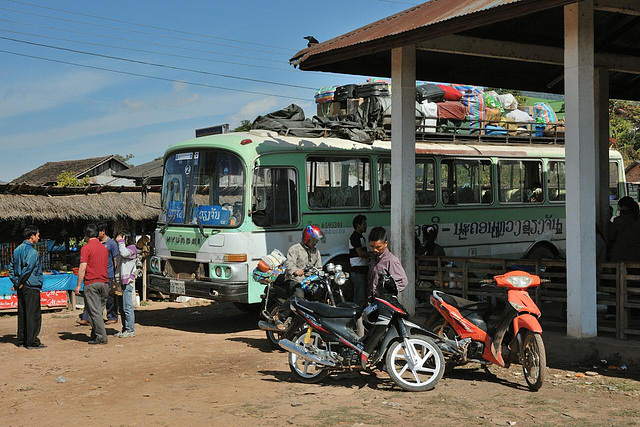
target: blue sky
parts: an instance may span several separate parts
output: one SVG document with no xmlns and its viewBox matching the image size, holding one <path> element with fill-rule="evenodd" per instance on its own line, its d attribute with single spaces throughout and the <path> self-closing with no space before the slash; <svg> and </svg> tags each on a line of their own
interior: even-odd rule
<svg viewBox="0 0 640 427">
<path fill-rule="evenodd" d="M 9 181 L 46 162 L 115 154 L 135 154 L 132 163 L 139 164 L 160 156 L 170 144 L 193 137 L 195 129 L 222 123 L 238 124 L 243 119 L 253 120 L 257 116 L 283 107 L 294 101 L 309 114 L 315 113 L 314 90 L 242 80 L 128 62 L 23 43 L 28 42 L 175 67 L 314 88 L 330 84 L 341 84 L 364 81 L 366 77 L 295 71 L 288 63 L 290 56 L 307 45 L 304 36 L 311 35 L 323 41 L 407 8 L 418 1 L 362 0 L 339 1 L 251 0 L 224 1 L 112 0 L 103 2 L 72 0 L 0 0 L 0 50 L 83 65 L 157 77 L 170 81 L 152 79 L 53 62 L 0 52 L 0 181 Z M 230 91 L 186 84 L 181 81 L 283 96 L 288 98 Z M 207 37 L 119 22 L 115 20 L 200 34 Z M 214 61 L 232 62 L 251 65 L 228 64 Z M 171 55 L 196 57 L 191 59 Z"/>
</svg>

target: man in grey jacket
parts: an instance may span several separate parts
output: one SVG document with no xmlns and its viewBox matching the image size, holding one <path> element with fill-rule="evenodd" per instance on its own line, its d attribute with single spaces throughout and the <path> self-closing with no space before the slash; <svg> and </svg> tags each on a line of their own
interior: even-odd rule
<svg viewBox="0 0 640 427">
<path fill-rule="evenodd" d="M 378 277 L 382 274 L 389 274 L 395 281 L 398 291 L 401 292 L 406 288 L 408 280 L 406 273 L 399 259 L 389 251 L 386 230 L 382 227 L 374 227 L 369 234 L 369 244 L 373 253 L 371 268 L 369 269 L 367 296 L 370 297 L 377 294 Z"/>
<path fill-rule="evenodd" d="M 301 242 L 295 244 L 289 248 L 285 264 L 285 280 L 288 286 L 291 298 L 295 298 L 304 299 L 305 295 L 301 285 L 305 278 L 304 269 L 308 267 L 322 268 L 322 262 L 320 252 L 316 247 L 317 242 L 325 238 L 319 226 L 309 225 L 303 230 Z M 275 317 L 277 327 L 281 330 L 286 330 L 290 322 L 286 324 L 279 319 L 290 319 L 291 313 L 289 299 L 281 305 L 279 312 Z"/>
<path fill-rule="evenodd" d="M 41 265 L 38 253 L 34 246 L 39 240 L 39 230 L 34 226 L 27 226 L 24 231 L 24 242 L 15 249 L 9 268 L 9 277 L 13 284 L 12 289 L 17 292 L 18 300 L 18 329 L 17 333 L 18 345 L 23 345 L 28 349 L 39 349 L 47 347 L 39 341 L 39 335 L 41 328 L 41 315 L 40 294 L 43 282 Z"/>
</svg>

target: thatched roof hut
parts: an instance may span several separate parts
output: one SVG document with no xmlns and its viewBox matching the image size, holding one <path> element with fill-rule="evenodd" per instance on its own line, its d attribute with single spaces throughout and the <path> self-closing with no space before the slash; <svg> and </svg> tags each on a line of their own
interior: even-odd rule
<svg viewBox="0 0 640 427">
<path fill-rule="evenodd" d="M 84 220 L 92 221 L 126 219 L 140 221 L 157 219 L 159 210 L 143 205 L 140 193 L 131 193 L 103 192 L 105 193 L 57 196 L 14 194 L 0 194 L 0 221 L 9 221 L 27 219 L 39 222 L 45 222 L 57 220 L 68 221 Z M 160 207 L 160 195 L 156 193 L 149 193 L 145 204 Z"/>
<path fill-rule="evenodd" d="M 80 232 L 86 223 L 102 221 L 121 224 L 125 223 L 131 226 L 137 222 L 142 224 L 156 223 L 160 209 L 160 198 L 159 187 L 151 187 L 143 204 L 142 187 L 120 187 L 92 186 L 80 188 L 66 188 L 9 184 L 0 185 L 0 239 L 9 235 L 14 240 L 19 234 L 23 225 L 33 223 L 46 230 L 48 234 L 55 234 L 57 228 L 73 229 L 75 233 Z"/>
</svg>

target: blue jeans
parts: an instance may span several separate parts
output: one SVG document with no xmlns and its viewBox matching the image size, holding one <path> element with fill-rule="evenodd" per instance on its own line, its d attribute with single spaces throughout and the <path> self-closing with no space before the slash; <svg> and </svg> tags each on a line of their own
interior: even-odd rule
<svg viewBox="0 0 640 427">
<path fill-rule="evenodd" d="M 120 310 L 120 314 L 122 321 L 123 326 L 122 328 L 122 332 L 134 332 L 135 315 L 134 314 L 134 304 L 133 300 L 135 292 L 133 284 L 128 284 L 126 285 L 122 285 L 122 289 L 123 293 L 122 296 L 117 296 L 118 300 L 118 306 Z"/>
</svg>

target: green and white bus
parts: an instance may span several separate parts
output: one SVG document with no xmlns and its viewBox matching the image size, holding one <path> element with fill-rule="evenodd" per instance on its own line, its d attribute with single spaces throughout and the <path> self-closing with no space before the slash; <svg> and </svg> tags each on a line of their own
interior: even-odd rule
<svg viewBox="0 0 640 427">
<path fill-rule="evenodd" d="M 252 280 L 251 274 L 259 259 L 276 248 L 286 253 L 288 247 L 299 241 L 303 227 L 309 224 L 318 224 L 325 233 L 326 242 L 319 245 L 324 263 L 331 261 L 348 265 L 348 243 L 354 216 L 361 213 L 367 216 L 369 226 L 390 226 L 391 142 L 377 141 L 370 145 L 341 139 L 286 137 L 267 131 L 250 131 L 197 138 L 170 146 L 165 155 L 162 194 L 162 210 L 155 236 L 155 256 L 150 259 L 150 288 L 166 293 L 248 304 L 259 302 L 264 286 Z M 551 144 L 416 142 L 416 226 L 435 224 L 439 230 L 438 241 L 449 256 L 511 258 L 565 256 L 565 176 L 564 147 Z M 610 200 L 616 200 L 625 193 L 623 161 L 619 153 L 610 150 Z"/>
</svg>

